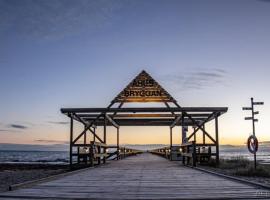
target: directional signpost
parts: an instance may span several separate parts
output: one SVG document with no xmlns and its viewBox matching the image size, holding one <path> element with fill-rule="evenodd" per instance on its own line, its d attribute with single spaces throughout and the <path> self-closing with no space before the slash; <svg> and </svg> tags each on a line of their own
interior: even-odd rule
<svg viewBox="0 0 270 200">
<path fill-rule="evenodd" d="M 247 143 L 248 148 L 250 152 L 254 154 L 254 167 L 256 170 L 256 153 L 258 149 L 258 141 L 255 134 L 255 122 L 259 122 L 257 121 L 259 120 L 254 118 L 255 114 L 256 115 L 260 113 L 258 111 L 254 111 L 254 105 L 264 105 L 264 102 L 255 102 L 254 103 L 253 98 L 251 98 L 251 107 L 244 107 L 241 109 L 246 110 L 251 110 L 252 112 L 252 116 L 250 117 L 245 117 L 245 120 L 252 120 L 252 124 L 253 130 L 252 136 L 249 137 Z"/>
</svg>

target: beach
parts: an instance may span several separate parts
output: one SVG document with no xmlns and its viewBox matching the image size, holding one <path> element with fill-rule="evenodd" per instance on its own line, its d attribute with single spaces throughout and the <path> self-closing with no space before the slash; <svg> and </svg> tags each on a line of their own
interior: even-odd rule
<svg viewBox="0 0 270 200">
<path fill-rule="evenodd" d="M 7 191 L 10 185 L 12 185 L 25 182 L 39 179 L 58 174 L 69 171 L 69 165 L 65 165 L 37 164 L 15 163 L 10 163 L 8 164 L 0 164 L 0 192 Z"/>
</svg>

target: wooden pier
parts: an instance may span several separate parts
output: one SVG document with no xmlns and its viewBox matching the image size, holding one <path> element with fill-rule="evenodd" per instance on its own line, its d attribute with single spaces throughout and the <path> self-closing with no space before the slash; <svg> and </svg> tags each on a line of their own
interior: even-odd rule
<svg viewBox="0 0 270 200">
<path fill-rule="evenodd" d="M 269 199 L 270 191 L 253 186 L 228 179 L 183 166 L 181 162 L 171 161 L 156 155 L 148 153 L 144 153 L 136 156 L 132 156 L 122 160 L 114 161 L 108 161 L 105 165 L 101 165 L 97 167 L 84 170 L 78 173 L 65 176 L 49 181 L 41 183 L 28 187 L 0 194 L 0 199 Z"/>
</svg>

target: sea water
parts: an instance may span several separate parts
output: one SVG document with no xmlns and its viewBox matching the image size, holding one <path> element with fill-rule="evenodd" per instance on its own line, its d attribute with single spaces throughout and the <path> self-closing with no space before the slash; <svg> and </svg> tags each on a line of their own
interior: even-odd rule
<svg viewBox="0 0 270 200">
<path fill-rule="evenodd" d="M 0 150 L 0 163 L 35 163 L 58 164 L 67 164 L 69 160 L 69 151 L 10 151 L 12 150 L 6 151 Z M 253 154 L 249 153 L 249 152 L 246 146 L 232 146 L 228 145 L 222 146 L 221 144 L 220 149 L 220 158 L 229 159 L 237 157 L 245 158 L 251 160 L 253 159 Z M 257 159 L 259 162 L 270 163 L 270 146 L 264 145 L 266 146 L 260 146 L 257 155 Z M 154 145 L 123 145 L 129 148 L 131 148 L 140 150 L 145 151 L 153 149 L 168 146 L 164 145 L 152 144 Z"/>
</svg>

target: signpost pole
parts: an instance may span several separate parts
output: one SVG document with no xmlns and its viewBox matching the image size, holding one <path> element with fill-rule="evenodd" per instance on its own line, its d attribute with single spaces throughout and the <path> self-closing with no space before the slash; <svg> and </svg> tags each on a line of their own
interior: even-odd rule
<svg viewBox="0 0 270 200">
<path fill-rule="evenodd" d="M 253 130 L 253 134 L 256 138 L 255 130 L 255 126 L 254 115 L 254 103 L 253 98 L 251 98 L 251 102 L 252 114 L 252 124 Z M 255 150 L 254 157 L 254 168 L 256 169 L 257 164 L 256 159 L 256 152 Z"/>
<path fill-rule="evenodd" d="M 254 157 L 254 167 L 256 170 L 257 164 L 256 157 L 256 153 L 258 149 L 258 141 L 256 137 L 255 130 L 255 122 L 256 122 L 259 120 L 254 118 L 255 115 L 259 114 L 259 111 L 254 112 L 254 105 L 264 105 L 264 102 L 254 102 L 253 96 L 251 99 L 251 107 L 244 107 L 241 109 L 246 110 L 251 110 L 252 112 L 252 113 L 251 117 L 245 117 L 245 120 L 252 120 L 252 136 L 249 137 L 248 140 L 247 144 L 250 152 L 253 153 Z"/>
</svg>

